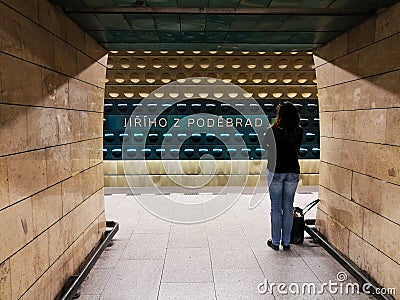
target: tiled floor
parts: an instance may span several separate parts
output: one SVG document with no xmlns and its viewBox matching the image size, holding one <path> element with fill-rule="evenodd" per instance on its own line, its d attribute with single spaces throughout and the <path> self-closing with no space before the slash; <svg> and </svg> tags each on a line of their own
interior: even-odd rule
<svg viewBox="0 0 400 300">
<path fill-rule="evenodd" d="M 80 288 L 80 300 L 105 299 L 113 300 L 120 299 L 226 299 L 371 299 L 363 294 L 346 295 L 338 293 L 330 293 L 326 287 L 323 294 L 295 293 L 295 289 L 313 285 L 318 290 L 330 281 L 344 285 L 348 282 L 357 282 L 349 275 L 343 283 L 337 281 L 337 273 L 346 271 L 324 249 L 307 239 L 303 245 L 292 245 L 292 250 L 287 252 L 282 251 L 276 252 L 266 246 L 265 242 L 269 237 L 269 197 L 260 190 L 253 192 L 264 200 L 255 208 L 250 211 L 249 206 L 252 195 L 244 193 L 229 211 L 210 221 L 191 225 L 171 223 L 158 218 L 149 213 L 136 201 L 135 197 L 151 197 L 155 201 L 162 201 L 162 196 L 147 188 L 138 196 L 114 193 L 105 197 L 107 219 L 119 221 L 120 229 L 115 237 L 113 246 L 106 249 Z M 316 188 L 299 188 L 294 204 L 303 207 L 312 200 L 317 198 Z M 210 191 L 196 195 L 187 195 L 171 190 L 170 197 L 191 202 L 208 201 L 213 197 Z M 266 281 L 274 287 L 272 292 L 260 293 L 257 287 Z M 234 191 L 229 191 L 218 197 L 228 199 L 234 197 Z M 276 286 L 280 283 L 286 284 L 281 293 Z M 315 208 L 305 217 L 310 218 L 315 217 Z"/>
</svg>

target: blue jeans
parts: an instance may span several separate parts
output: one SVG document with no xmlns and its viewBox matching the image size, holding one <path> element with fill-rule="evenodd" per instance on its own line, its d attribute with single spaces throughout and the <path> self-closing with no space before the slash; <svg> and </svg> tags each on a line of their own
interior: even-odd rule
<svg viewBox="0 0 400 300">
<path fill-rule="evenodd" d="M 273 173 L 267 170 L 267 178 L 271 203 L 271 229 L 272 243 L 275 245 L 290 245 L 290 238 L 293 221 L 293 207 L 294 197 L 299 181 L 299 174 L 291 173 Z"/>
</svg>

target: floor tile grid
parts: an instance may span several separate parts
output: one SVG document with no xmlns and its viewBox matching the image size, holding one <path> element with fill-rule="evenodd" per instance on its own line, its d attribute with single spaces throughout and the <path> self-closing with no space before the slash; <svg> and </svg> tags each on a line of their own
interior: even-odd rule
<svg viewBox="0 0 400 300">
<path fill-rule="evenodd" d="M 170 239 L 171 233 L 171 227 L 170 225 L 170 229 L 168 233 L 167 249 L 166 249 L 163 261 L 162 272 L 161 270 L 161 275 L 158 287 L 157 294 L 157 299 L 160 299 L 160 295 L 162 283 L 162 279 L 164 274 L 165 265 L 166 261 L 166 257 L 167 253 L 168 245 Z"/>
<path fill-rule="evenodd" d="M 208 256 L 211 268 L 212 282 L 206 283 L 163 283 L 162 278 L 165 266 L 167 252 L 165 250 L 163 263 L 159 276 L 156 280 L 158 284 L 157 292 L 150 293 L 160 299 L 176 299 L 177 293 L 186 296 L 192 295 L 200 297 L 200 294 L 193 293 L 193 288 L 202 288 L 208 292 L 211 292 L 213 286 L 214 295 L 210 296 L 210 293 L 203 293 L 203 300 L 206 294 L 208 299 L 216 298 L 219 299 L 258 299 L 260 295 L 252 295 L 250 294 L 242 295 L 240 289 L 235 290 L 233 285 L 233 295 L 229 276 L 238 278 L 239 281 L 245 279 L 250 282 L 252 286 L 258 283 L 260 277 L 268 278 L 268 264 L 275 264 L 275 252 L 258 242 L 258 236 L 262 231 L 267 230 L 267 226 L 269 218 L 268 203 L 268 194 L 258 208 L 253 211 L 242 210 L 247 208 L 247 202 L 238 202 L 236 207 L 242 207 L 238 210 L 234 207 L 230 214 L 224 221 L 220 221 L 212 227 L 205 226 Z M 213 247 L 217 245 L 211 243 L 210 238 L 216 232 L 214 227 L 224 223 L 228 219 L 227 225 L 236 224 L 244 238 L 247 245 L 245 248 L 249 248 L 258 268 L 258 272 L 253 272 L 251 269 L 243 270 L 234 269 L 241 263 L 237 259 L 231 269 L 217 269 L 214 264 Z M 283 260 L 288 260 L 292 256 L 294 262 L 303 264 L 310 272 L 308 280 L 312 277 L 319 281 L 330 279 L 336 275 L 333 271 L 344 270 L 340 265 L 326 254 L 320 246 L 308 247 L 310 245 L 304 245 L 307 247 L 294 247 L 289 257 L 282 256 Z M 115 198 L 109 197 L 105 202 L 109 202 L 107 214 L 107 220 L 118 215 L 118 211 L 124 203 L 129 206 L 136 206 L 128 196 L 114 195 Z M 302 207 L 316 197 L 316 193 L 306 193 L 310 195 L 296 195 L 296 202 L 300 203 L 298 206 Z M 266 299 L 294 299 L 294 297 L 279 295 L 261 295 Z M 140 215 L 126 239 L 131 240 L 137 226 L 141 222 L 143 215 Z M 81 299 L 98 299 L 103 293 L 105 288 L 104 285 L 101 294 L 91 295 L 82 294 Z M 222 288 L 228 288 L 228 291 L 221 289 L 220 281 L 221 277 L 228 277 L 228 284 L 222 285 Z M 168 233 L 168 239 L 167 248 L 170 247 L 171 231 L 172 227 L 170 225 Z M 114 246 L 126 249 L 127 244 L 120 244 L 118 240 Z M 260 228 L 256 235 L 252 234 L 251 228 L 255 226 Z M 162 285 L 169 288 L 169 293 L 160 293 L 162 289 Z M 361 295 L 357 297 L 353 296 L 352 299 L 370 299 Z M 324 299 L 332 299 L 332 296 L 323 294 Z M 130 220 L 129 218 L 121 218 L 121 226 L 124 221 Z M 333 299 L 341 299 L 341 295 L 334 295 Z M 107 274 L 103 274 L 103 279 L 107 281 Z M 92 281 L 92 285 L 97 281 L 92 278 L 88 279 Z M 186 246 L 178 243 L 174 246 Z M 258 220 L 262 219 L 261 228 Z M 287 255 L 282 250 L 279 254 Z M 100 299 L 115 299 L 111 298 L 103 297 Z M 123 297 L 117 299 L 133 299 Z M 254 237 L 256 237 L 257 241 L 254 244 Z M 208 230 L 213 228 L 212 233 Z M 312 299 L 312 297 L 301 298 Z M 229 222 L 234 219 L 234 223 Z M 115 272 L 115 268 L 110 270 Z M 243 211 L 246 212 L 243 216 Z M 264 235 L 269 235 L 269 232 Z"/>
<path fill-rule="evenodd" d="M 246 237 L 246 240 L 258 264 L 258 265 L 262 272 L 265 279 L 267 279 L 270 275 L 262 265 L 262 264 L 260 260 L 257 256 L 253 248 L 253 245 L 250 243 L 242 222 L 240 220 L 237 213 L 237 210 L 233 210 L 235 211 L 235 217 L 243 233 Z M 307 263 L 297 252 L 298 251 L 287 252 L 290 256 L 294 256 L 296 260 L 300 259 L 304 265 L 308 267 L 308 270 L 314 274 L 316 279 L 318 279 L 318 283 L 322 283 L 322 281 Z M 265 214 L 265 219 L 267 223 L 270 211 L 267 206 L 265 206 L 260 203 L 261 208 L 264 214 Z M 329 294 L 325 294 L 321 296 L 325 297 L 322 299 L 335 299 Z M 283 299 L 286 298 L 281 296 L 283 295 L 277 295 L 273 294 L 275 299 Z M 289 283 L 296 283 L 294 280 Z M 287 258 L 288 257 L 283 258 L 286 260 Z M 308 281 L 309 279 L 311 277 L 308 277 Z M 269 226 L 266 227 L 269 229 Z M 301 282 L 297 283 L 301 284 Z M 269 249 L 265 250 L 268 251 Z M 268 193 L 267 196 L 269 196 Z"/>
<path fill-rule="evenodd" d="M 215 280 L 215 276 L 214 269 L 211 257 L 212 253 L 211 255 L 210 243 L 208 231 L 207 226 L 205 226 L 206 233 L 208 246 L 210 261 L 212 272 L 213 283 L 214 293 L 214 298 L 218 300 L 216 287 Z M 204 209 L 204 206 L 203 207 Z"/>
</svg>

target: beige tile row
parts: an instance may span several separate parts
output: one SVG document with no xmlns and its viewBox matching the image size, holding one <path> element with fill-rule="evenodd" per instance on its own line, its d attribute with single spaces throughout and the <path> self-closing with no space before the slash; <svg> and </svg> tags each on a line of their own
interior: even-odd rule
<svg viewBox="0 0 400 300">
<path fill-rule="evenodd" d="M 351 190 L 353 171 L 339 167 L 335 165 L 332 165 L 322 161 L 320 165 L 321 170 L 319 180 L 320 178 L 320 186 L 324 187 L 335 192 L 336 193 L 349 200 L 351 199 Z"/>
<path fill-rule="evenodd" d="M 321 136 L 360 141 L 393 145 L 400 145 L 400 141 L 397 134 L 400 129 L 400 108 L 390 108 L 388 109 L 377 109 L 363 110 L 347 111 L 325 112 L 321 113 L 320 118 Z"/>
<path fill-rule="evenodd" d="M 398 251 L 400 244 L 399 238 L 400 234 L 400 225 L 388 220 L 380 215 L 377 214 L 372 211 L 366 209 L 364 212 L 364 219 L 362 236 L 363 240 L 364 240 L 388 256 L 393 260 L 399 264 L 400 264 L 400 252 Z"/>
<path fill-rule="evenodd" d="M 376 213 L 369 208 L 361 205 L 353 200 L 349 200 L 320 185 L 319 194 L 319 198 L 321 202 L 319 209 L 341 226 L 345 227 L 351 232 L 362 238 L 371 245 L 378 249 L 385 254 L 398 263 L 400 262 L 400 255 L 398 251 L 400 231 L 400 226 L 397 222 L 399 221 L 399 214 L 398 205 L 391 207 L 397 214 L 394 221 L 389 220 L 385 217 Z M 368 198 L 373 202 L 378 203 L 382 201 L 380 198 Z M 324 229 L 327 234 L 331 234 L 329 227 Z M 392 203 L 386 203 L 387 206 L 391 206 Z M 370 203 L 369 206 L 374 205 Z"/>
<path fill-rule="evenodd" d="M 36 149 L 55 146 L 61 144 L 71 143 L 89 139 L 102 138 L 102 121 L 103 117 L 102 113 L 47 108 L 0 104 L 0 137 L 4 142 L 0 144 L 0 155 L 6 155 Z"/>
<path fill-rule="evenodd" d="M 330 217 L 327 213 L 319 208 L 324 205 L 322 201 L 318 206 L 316 221 L 316 226 L 318 231 L 328 240 L 331 245 L 346 256 L 348 256 L 349 246 L 349 240 L 350 230 L 345 226 L 341 224 L 334 219 Z"/>
<path fill-rule="evenodd" d="M 398 96 L 400 92 L 400 88 L 397 83 L 400 75 L 400 70 L 392 72 L 354 81 L 339 85 L 331 86 L 327 88 L 318 89 L 320 112 L 331 111 L 351 110 L 366 109 L 387 108 L 400 107 L 400 100 Z"/>
<path fill-rule="evenodd" d="M 391 183 L 349 170 L 322 161 L 320 167 L 321 172 L 319 176 L 319 183 L 322 188 L 328 189 L 345 198 L 353 201 L 387 219 L 398 224 L 400 223 L 400 212 L 398 208 L 398 195 L 400 195 L 400 185 Z M 336 195 L 325 196 L 328 197 L 336 197 Z"/>
<path fill-rule="evenodd" d="M 397 262 L 393 260 L 373 246 L 354 233 L 350 232 L 349 245 L 349 258 L 364 270 L 376 281 L 382 286 L 389 288 L 395 288 L 397 292 L 400 288 L 400 284 L 398 280 L 400 277 L 400 270 Z"/>
<path fill-rule="evenodd" d="M 180 175 L 184 174 L 193 175 L 206 175 L 210 174 L 225 175 L 233 174 L 238 175 L 257 175 L 266 173 L 266 169 L 267 161 L 263 160 L 241 160 L 237 161 L 225 160 L 211 160 L 207 161 L 191 160 L 164 160 L 160 161 L 152 160 L 120 160 L 116 161 L 108 160 L 104 162 L 104 175 L 111 175 L 136 174 L 164 175 L 168 174 L 173 175 Z M 303 174 L 318 174 L 319 170 L 319 160 L 299 160 L 302 175 Z"/>
<path fill-rule="evenodd" d="M 383 11 L 376 16 L 371 18 L 341 35 L 317 51 L 317 56 L 321 58 L 314 61 L 317 68 L 328 61 L 332 61 L 349 53 L 368 46 L 387 38 L 390 38 L 400 32 L 400 26 L 397 21 L 400 16 L 400 5 L 397 3 L 388 9 Z"/>
<path fill-rule="evenodd" d="M 400 185 L 395 185 L 388 182 L 384 181 L 361 174 L 353 172 L 352 187 L 351 189 L 352 193 L 352 200 L 391 221 L 400 224 L 400 207 L 398 203 L 400 192 Z"/>
<path fill-rule="evenodd" d="M 71 242 L 65 244 L 65 237 L 69 232 L 65 229 L 70 229 L 59 222 L 31 242 L 10 258 L 3 262 L 0 266 L 0 295 L 1 299 L 19 299 L 24 293 L 23 299 L 54 299 L 59 292 L 69 276 L 75 274 L 81 263 L 86 257 L 86 256 L 97 244 L 102 235 L 102 231 L 98 230 L 104 226 L 104 210 L 100 215 L 91 220 L 89 225 L 82 230 L 79 235 Z M 58 226 L 61 230 L 57 232 L 54 230 L 54 226 Z M 76 217 L 74 221 L 80 221 Z"/>
<path fill-rule="evenodd" d="M 79 235 L 83 231 L 80 231 L 79 222 L 85 222 L 90 219 L 88 215 L 96 212 L 98 216 L 104 209 L 104 205 L 102 196 L 103 178 L 103 174 L 102 163 L 89 169 L 58 184 L 44 190 L 26 199 L 8 207 L 0 211 L 0 223 L 2 230 L 0 233 L 0 237 L 4 242 L 0 254 L 0 262 L 13 254 L 27 243 L 63 218 L 67 219 L 76 213 L 76 208 L 87 216 L 78 216 L 83 218 L 83 221 L 75 220 L 66 222 L 68 228 L 72 237 Z M 93 204 L 89 205 L 87 199 L 93 199 L 97 200 Z"/>
<path fill-rule="evenodd" d="M 106 58 L 107 54 L 105 50 L 98 45 L 89 35 L 81 31 L 77 25 L 69 19 L 64 16 L 62 12 L 45 0 L 37 1 L 4 1 L 9 5 L 17 10 L 21 8 L 24 15 L 19 14 L 4 4 L 0 2 L 0 26 L 5 29 L 2 32 L 3 38 L 0 44 L 0 50 L 26 60 L 66 74 L 73 77 L 86 70 L 79 64 L 83 61 L 76 56 L 83 55 L 89 59 L 90 55 L 91 64 L 101 66 L 105 75 Z M 103 77 L 85 77 L 89 83 L 96 85 L 100 87 L 104 87 Z M 32 7 L 36 7 L 36 11 Z"/>
<path fill-rule="evenodd" d="M 103 112 L 103 106 L 102 100 L 104 96 L 104 82 L 98 86 L 86 83 L 75 73 L 76 78 L 70 77 L 51 70 L 46 69 L 36 65 L 2 53 L 0 53 L 1 85 L 0 102 L 15 104 L 61 108 L 65 108 Z M 105 78 L 105 68 L 97 66 L 93 64 L 85 66 L 85 77 L 92 77 Z M 66 61 L 67 57 L 61 57 L 62 61 Z M 15 70 L 24 70 L 24 72 L 15 72 Z"/>
<path fill-rule="evenodd" d="M 4 157 L 0 157 L 0 164 L 2 167 L 0 171 L 2 176 L 0 182 L 0 209 L 32 195 L 83 171 L 89 169 L 89 172 L 93 172 L 89 168 L 97 165 L 96 169 L 101 176 L 103 172 L 101 161 L 102 161 L 101 138 L 77 143 L 47 148 L 42 150 L 32 151 Z M 102 182 L 101 178 L 97 175 L 98 183 Z"/>
<path fill-rule="evenodd" d="M 400 185 L 400 165 L 399 161 L 400 157 L 400 147 L 390 145 L 369 143 L 331 138 L 321 137 L 321 161 L 323 161 L 337 166 L 355 171 L 359 173 L 369 175 L 369 176 L 395 184 Z"/>
<path fill-rule="evenodd" d="M 321 210 L 331 218 L 333 219 L 342 226 L 361 236 L 363 232 L 363 222 L 364 218 L 365 208 L 354 202 L 324 187 L 320 186 L 319 192 L 318 196 L 321 201 L 318 207 Z"/>
<path fill-rule="evenodd" d="M 106 175 L 104 178 L 104 187 L 142 187 L 165 186 L 184 186 L 188 187 L 213 186 L 226 186 L 224 185 L 233 186 L 266 186 L 266 175 L 216 175 L 212 176 L 202 175 L 125 175 Z M 319 182 L 319 174 L 301 174 L 299 185 L 308 186 L 316 186 Z"/>
<path fill-rule="evenodd" d="M 391 72 L 399 69 L 400 65 L 399 57 L 397 49 L 398 49 L 399 34 L 375 43 L 356 51 L 345 55 L 331 62 L 328 62 L 316 68 L 317 82 L 318 89 L 321 89 L 347 83 L 364 78 L 374 76 L 384 73 Z M 372 56 L 374 59 L 373 63 L 370 61 Z M 385 56 L 381 54 L 385 52 Z"/>
</svg>

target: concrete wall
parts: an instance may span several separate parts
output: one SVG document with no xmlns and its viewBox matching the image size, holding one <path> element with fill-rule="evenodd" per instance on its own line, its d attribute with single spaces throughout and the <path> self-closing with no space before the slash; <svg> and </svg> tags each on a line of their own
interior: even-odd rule
<svg viewBox="0 0 400 300">
<path fill-rule="evenodd" d="M 106 52 L 93 40 L 46 0 L 0 1 L 0 231 L 0 299 L 53 299 L 60 290 L 66 279 L 77 269 L 89 252 L 98 242 L 105 227 L 103 189 L 102 144 L 102 121 Z"/>
<path fill-rule="evenodd" d="M 320 107 L 321 140 L 320 197 L 322 202 L 319 206 L 317 218 L 318 229 L 324 234 L 333 245 L 385 287 L 394 287 L 400 290 L 400 237 L 400 54 L 400 4 L 398 4 L 342 35 L 318 51 L 315 57 Z"/>
</svg>

